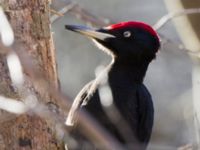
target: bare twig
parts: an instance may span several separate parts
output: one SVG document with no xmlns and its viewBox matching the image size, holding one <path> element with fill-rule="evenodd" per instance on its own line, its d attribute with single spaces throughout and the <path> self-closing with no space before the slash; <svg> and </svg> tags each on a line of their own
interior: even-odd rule
<svg viewBox="0 0 200 150">
<path fill-rule="evenodd" d="M 176 17 L 179 17 L 185 15 L 200 13 L 200 8 L 192 8 L 190 9 L 186 9 L 174 12 L 171 12 L 166 15 L 165 15 L 154 24 L 153 28 L 158 31 L 159 30 L 167 23 L 172 19 Z M 182 44 L 180 44 L 176 43 L 168 38 L 167 38 L 163 35 L 159 33 L 159 34 L 161 37 L 162 38 L 162 42 L 163 44 L 170 43 L 177 46 L 179 48 L 177 49 L 183 50 L 189 53 L 197 56 L 199 55 L 199 51 L 193 51 L 188 49 Z"/>
<path fill-rule="evenodd" d="M 193 51 L 188 49 L 182 44 L 176 42 L 168 38 L 164 35 L 160 33 L 159 34 L 162 40 L 161 42 L 163 47 L 165 44 L 171 44 L 178 48 L 180 50 L 182 50 L 192 55 L 199 55 L 200 53 L 199 51 Z"/>
<path fill-rule="evenodd" d="M 109 19 L 95 16 L 75 2 L 69 1 L 65 2 L 62 2 L 64 7 L 63 6 L 60 10 L 56 11 L 61 14 L 63 14 L 67 12 L 68 12 L 73 15 L 79 19 L 83 20 L 84 21 L 89 24 L 96 26 L 104 26 L 113 22 L 114 22 Z M 52 22 L 56 21 L 59 17 L 60 16 L 53 15 L 51 18 L 51 22 Z"/>
<path fill-rule="evenodd" d="M 55 22 L 55 21 L 61 17 L 63 17 L 65 13 L 66 13 L 75 7 L 75 5 L 78 5 L 76 3 L 72 2 L 70 3 L 69 3 L 61 9 L 57 11 L 52 9 L 49 9 L 54 11 L 51 11 L 54 15 L 53 14 L 50 18 L 51 23 Z"/>
<path fill-rule="evenodd" d="M 63 17 L 65 15 L 61 13 L 56 11 L 57 10 L 51 9 L 48 10 L 53 14 L 54 14 L 59 17 Z"/>
<path fill-rule="evenodd" d="M 193 145 L 191 144 L 187 144 L 185 145 L 184 145 L 180 147 L 179 146 L 177 150 L 193 150 Z"/>
<path fill-rule="evenodd" d="M 182 16 L 185 15 L 200 13 L 200 8 L 193 8 L 189 9 L 186 9 L 174 12 L 171 12 L 166 15 L 165 15 L 160 19 L 159 19 L 153 27 L 155 30 L 158 30 L 162 28 L 167 22 L 176 17 Z"/>
<path fill-rule="evenodd" d="M 108 18 L 104 18 L 98 17 L 92 14 L 88 11 L 80 6 L 81 5 L 75 5 L 77 6 L 73 8 L 75 9 L 70 10 L 72 11 L 70 12 L 78 18 L 84 21 L 89 24 L 96 26 L 104 26 L 113 22 L 109 19 Z"/>
</svg>

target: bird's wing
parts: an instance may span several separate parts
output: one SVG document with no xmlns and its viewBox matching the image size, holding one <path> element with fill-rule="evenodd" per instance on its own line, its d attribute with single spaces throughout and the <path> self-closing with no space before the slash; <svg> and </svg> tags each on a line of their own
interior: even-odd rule
<svg viewBox="0 0 200 150">
<path fill-rule="evenodd" d="M 152 99 L 150 94 L 146 87 L 143 85 L 138 89 L 137 93 L 138 101 L 138 109 L 139 117 L 138 124 L 139 122 L 138 129 L 139 127 L 138 133 L 139 131 L 139 136 L 140 140 L 146 143 L 148 143 L 149 140 L 151 135 L 153 123 L 154 117 L 154 111 Z"/>
<path fill-rule="evenodd" d="M 90 82 L 83 87 L 83 88 L 78 94 L 74 100 L 72 105 L 69 111 L 68 116 L 66 120 L 65 124 L 69 126 L 73 126 L 75 121 L 76 115 L 76 113 L 82 105 L 86 105 L 89 99 L 91 94 L 92 94 L 93 89 L 90 89 L 94 86 L 92 86 L 94 83 L 94 81 L 90 81 Z"/>
</svg>

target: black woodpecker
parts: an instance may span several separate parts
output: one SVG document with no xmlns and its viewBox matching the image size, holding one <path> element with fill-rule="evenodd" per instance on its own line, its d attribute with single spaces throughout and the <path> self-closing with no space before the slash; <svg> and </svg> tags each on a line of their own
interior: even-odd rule
<svg viewBox="0 0 200 150">
<path fill-rule="evenodd" d="M 106 68 L 101 75 L 86 85 L 76 97 L 73 103 L 66 122 L 67 125 L 71 125 L 75 124 L 75 128 L 79 123 L 78 121 L 74 122 L 75 112 L 80 109 L 84 109 L 94 117 L 98 122 L 101 125 L 121 144 L 128 150 L 145 150 L 149 142 L 152 131 L 154 116 L 154 109 L 152 99 L 150 93 L 143 83 L 143 82 L 149 63 L 155 58 L 160 46 L 160 41 L 158 35 L 152 27 L 142 22 L 131 21 L 129 22 L 123 22 L 98 29 L 92 29 L 87 27 L 74 25 L 66 25 L 65 28 L 82 34 L 92 39 L 96 44 L 99 47 L 108 53 L 112 57 L 112 61 Z M 102 74 L 107 74 L 107 81 L 113 96 L 113 105 L 118 111 L 121 117 L 118 123 L 117 123 L 112 121 L 113 119 L 109 117 L 101 103 L 99 92 L 99 88 L 102 78 L 101 79 Z M 78 148 L 73 148 L 71 149 L 84 150 L 105 150 L 104 146 L 100 144 L 95 145 L 95 144 L 85 138 L 79 133 L 77 133 L 75 129 L 73 135 L 76 140 L 80 142 Z M 118 126 L 118 124 L 125 124 L 129 126 Z"/>
</svg>

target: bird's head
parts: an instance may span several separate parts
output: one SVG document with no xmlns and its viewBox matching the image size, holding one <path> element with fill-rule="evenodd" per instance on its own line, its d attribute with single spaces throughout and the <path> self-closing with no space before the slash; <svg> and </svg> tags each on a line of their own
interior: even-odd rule
<svg viewBox="0 0 200 150">
<path fill-rule="evenodd" d="M 74 25 L 66 25 L 65 28 L 82 34 L 93 39 L 98 46 L 100 46 L 101 49 L 105 50 L 117 59 L 125 60 L 128 61 L 132 62 L 137 61 L 143 61 L 145 60 L 149 62 L 156 56 L 156 52 L 157 52 L 160 46 L 159 38 L 156 32 L 153 28 L 146 24 L 141 22 L 124 22 L 116 24 L 115 24 L 105 27 L 98 29 L 92 29 L 87 27 Z"/>
</svg>

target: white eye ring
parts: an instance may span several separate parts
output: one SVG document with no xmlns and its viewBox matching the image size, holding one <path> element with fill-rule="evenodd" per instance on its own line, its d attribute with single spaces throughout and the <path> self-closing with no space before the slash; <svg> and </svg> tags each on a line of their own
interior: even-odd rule
<svg viewBox="0 0 200 150">
<path fill-rule="evenodd" d="M 125 35 L 123 36 L 127 38 L 131 36 L 131 32 L 130 31 L 126 31 L 122 34 Z"/>
</svg>

